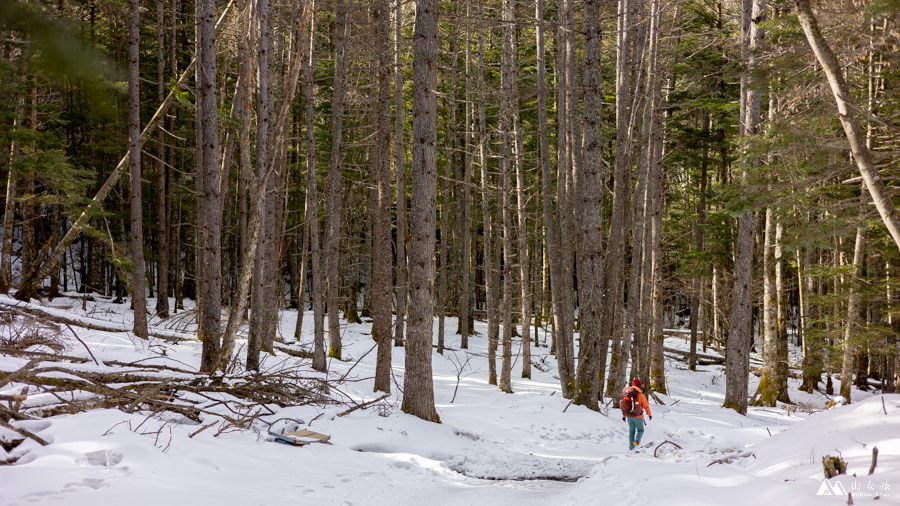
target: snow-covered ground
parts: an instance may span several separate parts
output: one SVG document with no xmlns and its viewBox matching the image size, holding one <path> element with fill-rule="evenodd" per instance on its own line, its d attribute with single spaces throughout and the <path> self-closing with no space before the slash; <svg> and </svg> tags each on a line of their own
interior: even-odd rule
<svg viewBox="0 0 900 506">
<path fill-rule="evenodd" d="M 826 497 L 821 494 L 850 492 L 856 505 L 879 498 L 879 504 L 900 504 L 900 395 L 854 390 L 852 404 L 821 412 L 828 398 L 796 391 L 797 380 L 791 380 L 791 399 L 818 408 L 812 413 L 774 408 L 751 408 L 747 417 L 721 407 L 725 386 L 722 366 L 700 366 L 695 373 L 673 358 L 667 364 L 669 396 L 660 396 L 665 406 L 651 401 L 652 416 L 639 449 L 627 452 L 627 427 L 616 408 L 602 414 L 571 404 L 559 394 L 555 359 L 544 346 L 534 349 L 533 380 L 520 379 L 521 359 L 515 360 L 512 395 L 487 384 L 485 325 L 478 321 L 468 350 L 460 350 L 455 320 L 448 319 L 445 355 L 433 354 L 435 398 L 442 424 L 427 423 L 400 411 L 404 348 L 393 348 L 395 387 L 389 399 L 338 418 L 348 405 L 289 407 L 258 419 L 256 430 L 217 433 L 191 421 L 104 409 L 16 423 L 52 443 L 43 447 L 29 439 L 5 457 L 20 457 L 14 465 L 0 466 L 0 504 L 131 505 L 202 504 L 230 505 L 407 504 L 457 505 L 480 504 L 605 504 L 764 505 L 768 499 L 783 504 L 847 504 L 847 497 Z M 70 365 L 81 370 L 103 371 L 109 361 L 155 363 L 196 370 L 201 350 L 198 342 L 141 341 L 126 331 L 132 319 L 127 307 L 96 296 L 83 311 L 81 298 L 59 298 L 43 303 L 44 309 L 110 327 L 110 332 L 72 327 L 100 363 Z M 344 361 L 330 360 L 328 380 L 345 379 L 335 387 L 358 403 L 379 398 L 373 387 L 375 356 L 369 325 L 342 324 Z M 273 442 L 265 432 L 271 422 L 274 430 L 305 428 L 331 436 L 332 445 L 287 446 Z M 292 340 L 297 311 L 282 311 L 281 332 L 290 346 L 309 348 L 313 322 L 307 313 L 300 344 Z M 848 463 L 848 473 L 823 485 L 822 456 L 840 454 Z M 159 333 L 191 333 L 189 313 L 181 313 L 166 322 L 150 321 Z M 266 369 L 298 364 L 314 377 L 308 362 L 280 352 L 264 356 Z M 0 356 L 0 377 L 25 365 L 29 358 Z M 85 347 L 65 331 L 66 354 L 90 358 Z M 13 382 L 0 388 L 0 395 L 19 394 L 23 385 Z M 880 449 L 875 473 L 867 476 L 874 445 Z M 665 345 L 685 349 L 685 340 L 671 336 Z M 0 438 L 14 433 L 0 428 Z M 0 303 L 15 302 L 0 295 Z"/>
</svg>

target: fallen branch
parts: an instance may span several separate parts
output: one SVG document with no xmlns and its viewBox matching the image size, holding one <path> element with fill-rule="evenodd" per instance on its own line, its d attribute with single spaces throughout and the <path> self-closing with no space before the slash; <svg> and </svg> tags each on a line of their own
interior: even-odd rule
<svg viewBox="0 0 900 506">
<path fill-rule="evenodd" d="M 1 426 L 16 432 L 35 441 L 43 446 L 47 446 L 49 444 L 46 440 L 27 430 L 22 428 L 16 427 L 0 419 L 0 426 Z"/>
<path fill-rule="evenodd" d="M 128 332 L 133 330 L 125 325 L 116 325 L 111 322 L 108 325 L 104 323 L 93 323 L 85 320 L 85 318 L 70 318 L 54 314 L 48 311 L 34 307 L 23 302 L 9 302 L 6 300 L 0 300 L 0 306 L 9 307 L 15 311 L 37 317 L 47 321 L 94 330 L 115 333 Z M 178 336 L 176 332 L 165 333 L 150 329 L 148 333 L 150 336 L 169 341 L 176 341 L 195 340 L 194 338 L 185 336 Z"/>
<path fill-rule="evenodd" d="M 679 449 L 683 448 L 679 445 L 671 441 L 667 440 L 665 440 L 655 447 L 654 452 L 654 458 L 658 458 L 657 452 L 660 447 L 665 444 L 670 444 L 674 446 Z"/>
<path fill-rule="evenodd" d="M 378 398 L 353 407 L 345 411 L 338 414 L 337 417 L 342 417 L 360 409 L 363 409 L 390 396 L 390 394 L 386 394 Z"/>
<path fill-rule="evenodd" d="M 42 361 L 36 358 L 29 361 L 26 365 L 19 369 L 9 374 L 3 378 L 0 382 L 0 388 L 8 384 L 17 378 L 25 374 L 34 367 Z"/>
</svg>

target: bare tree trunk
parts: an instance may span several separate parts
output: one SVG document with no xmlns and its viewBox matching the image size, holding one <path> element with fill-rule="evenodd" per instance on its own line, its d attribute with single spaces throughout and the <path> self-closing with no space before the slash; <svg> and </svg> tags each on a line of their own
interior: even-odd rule
<svg viewBox="0 0 900 506">
<path fill-rule="evenodd" d="M 295 340 L 299 341 L 302 334 L 303 322 L 305 310 L 306 289 L 308 276 L 308 259 L 310 235 L 310 220 L 308 214 L 303 221 L 303 236 L 301 250 L 301 258 L 299 268 L 299 272 L 295 281 L 297 285 L 296 291 L 297 311 L 297 320 L 295 326 L 294 336 Z M 300 150 L 300 142 L 298 141 L 296 148 L 299 153 Z M 308 208 L 308 204 L 305 202 L 304 209 Z"/>
<path fill-rule="evenodd" d="M 436 190 L 436 144 L 437 140 L 436 119 L 438 1 L 434 0 L 416 0 L 416 14 L 414 39 L 413 84 L 413 122 L 412 201 L 410 237 L 410 283 L 409 332 L 406 349 L 406 370 L 402 406 L 403 411 L 427 421 L 441 422 L 435 409 L 432 370 L 433 305 Z"/>
<path fill-rule="evenodd" d="M 775 368 L 776 376 L 776 392 L 777 400 L 784 403 L 791 403 L 788 388 L 789 366 L 789 351 L 785 312 L 785 304 L 784 297 L 785 291 L 783 269 L 783 226 L 781 221 L 776 220 L 775 241 L 773 255 L 775 275 L 776 328 L 776 355 L 777 359 Z"/>
<path fill-rule="evenodd" d="M 446 142 L 446 161 L 445 176 L 442 186 L 441 225 L 440 276 L 438 294 L 438 333 L 437 352 L 443 355 L 445 343 L 445 318 L 447 311 L 447 287 L 449 270 L 448 257 L 450 246 L 450 228 L 449 223 L 451 182 L 453 178 L 453 165 L 455 158 L 456 130 L 456 80 L 458 32 L 458 23 L 454 22 L 453 34 L 449 43 L 451 52 L 450 79 L 447 101 L 448 112 Z"/>
<path fill-rule="evenodd" d="M 470 182 L 472 178 L 472 141 L 474 129 L 474 112 L 471 97 L 471 38 L 471 0 L 466 0 L 466 31 L 465 54 L 466 82 L 466 103 L 464 164 L 463 185 L 463 203 L 462 232 L 463 248 L 461 270 L 462 268 L 462 291 L 459 326 L 459 332 L 461 336 L 461 349 L 467 349 L 471 320 L 471 283 L 470 276 L 472 259 L 471 242 L 471 207 L 472 203 Z"/>
<path fill-rule="evenodd" d="M 662 252 L 662 245 L 664 233 L 662 214 L 662 209 L 665 198 L 665 173 L 663 165 L 665 145 L 663 139 L 663 112 L 662 81 L 654 77 L 658 73 L 660 7 L 659 0 L 653 0 L 652 12 L 650 60 L 650 68 L 648 89 L 651 112 L 649 130 L 649 150 L 648 161 L 652 168 L 651 176 L 654 180 L 652 198 L 653 206 L 652 210 L 653 230 L 651 242 L 653 265 L 653 280 L 656 287 L 653 292 L 654 316 L 652 320 L 653 332 L 650 342 L 649 365 L 650 388 L 656 392 L 667 394 L 665 367 L 663 326 L 661 310 L 663 297 L 660 288 L 664 258 Z"/>
<path fill-rule="evenodd" d="M 777 396 L 776 392 L 777 376 L 776 370 L 778 358 L 776 341 L 778 337 L 776 316 L 774 266 L 774 260 L 773 256 L 775 219 L 773 215 L 773 211 L 770 207 L 766 209 L 763 251 L 763 338 L 764 345 L 763 350 L 764 365 L 758 388 L 758 397 L 754 405 L 772 407 L 776 405 Z"/>
<path fill-rule="evenodd" d="M 346 0 L 336 0 L 335 5 L 335 72 L 333 90 L 331 127 L 332 141 L 327 186 L 326 211 L 327 225 L 325 243 L 327 270 L 327 305 L 328 319 L 329 357 L 340 359 L 342 351 L 339 322 L 340 256 L 341 220 L 342 207 L 341 202 L 342 141 L 343 129 L 344 101 L 346 93 L 346 78 L 348 57 L 347 40 L 348 25 L 346 7 Z"/>
<path fill-rule="evenodd" d="M 484 68 L 484 9 L 483 0 L 479 0 L 478 49 L 478 78 L 479 150 L 481 178 L 483 224 L 483 268 L 485 283 L 485 294 L 487 318 L 488 340 L 489 384 L 497 386 L 496 359 L 495 355 L 497 336 L 493 331 L 495 327 L 496 315 L 494 311 L 494 301 L 496 297 L 493 273 L 492 234 L 492 224 L 489 198 L 490 190 L 490 180 L 487 164 L 487 149 L 488 138 L 486 122 Z"/>
<path fill-rule="evenodd" d="M 144 339 L 148 339 L 145 282 L 145 272 L 143 252 L 141 173 L 140 106 L 140 74 L 139 70 L 140 46 L 140 0 L 129 0 L 129 42 L 128 55 L 129 85 L 129 106 L 128 121 L 129 143 L 130 201 L 130 233 L 132 264 L 132 283 L 134 318 L 134 334 Z"/>
<path fill-rule="evenodd" d="M 8 167 L 8 176 L 4 214 L 2 251 L 0 251 L 0 293 L 7 294 L 12 286 L 12 272 L 11 268 L 14 228 L 16 189 L 16 173 L 11 162 Z M 10 162 L 16 157 L 18 150 L 18 144 L 12 139 L 10 147 Z M 16 103 L 16 112 L 13 119 L 13 126 L 17 125 L 21 112 L 21 102 Z"/>
<path fill-rule="evenodd" d="M 841 66 L 821 32 L 811 7 L 809 0 L 795 0 L 799 22 L 810 45 L 825 73 L 837 105 L 839 118 L 843 127 L 855 161 L 868 189 L 876 208 L 895 243 L 900 247 L 900 218 L 891 199 L 887 194 L 883 181 L 874 162 L 871 151 L 865 144 L 865 139 L 857 119 L 861 112 L 860 108 L 854 104 L 850 91 L 843 74 Z"/>
<path fill-rule="evenodd" d="M 518 41 L 516 29 L 512 28 L 511 33 L 511 56 L 510 91 L 513 102 L 512 107 L 513 134 L 514 142 L 514 156 L 516 172 L 517 220 L 517 253 L 518 257 L 522 331 L 523 365 L 522 378 L 531 378 L 532 361 L 531 354 L 530 327 L 532 310 L 531 284 L 529 276 L 530 272 L 530 263 L 527 239 L 528 230 L 526 212 L 526 188 L 524 168 L 524 145 L 522 127 L 519 111 L 518 64 Z M 511 27 L 516 21 L 514 8 L 510 8 L 510 21 Z"/>
<path fill-rule="evenodd" d="M 319 238 L 319 201 L 316 174 L 314 83 L 314 56 L 316 24 L 315 5 L 315 0 L 311 0 L 309 5 L 310 13 L 310 24 L 308 44 L 308 66 L 304 69 L 307 160 L 307 180 L 306 184 L 307 198 L 306 216 L 309 221 L 310 247 L 312 274 L 312 304 L 314 323 L 314 341 L 313 368 L 323 373 L 326 369 L 326 359 L 324 329 L 324 316 L 322 294 L 322 265 Z"/>
<path fill-rule="evenodd" d="M 377 101 L 375 115 L 376 126 L 373 165 L 375 172 L 375 184 L 376 202 L 373 210 L 372 295 L 373 317 L 372 334 L 378 345 L 378 351 L 374 386 L 375 390 L 389 393 L 391 386 L 391 321 L 392 311 L 391 294 L 392 290 L 391 267 L 391 192 L 390 188 L 391 84 L 391 55 L 388 47 L 390 15 L 389 0 L 378 0 L 372 4 L 372 16 L 375 32 L 378 80 Z"/>
<path fill-rule="evenodd" d="M 510 208 L 511 180 L 510 158 L 513 151 L 510 120 L 513 111 L 511 82 L 512 64 L 512 33 L 514 29 L 512 22 L 512 0 L 504 0 L 501 15 L 503 21 L 501 59 L 501 113 L 500 117 L 501 147 L 500 169 L 502 182 L 500 206 L 503 232 L 502 295 L 503 302 L 502 315 L 502 357 L 499 387 L 503 392 L 512 393 L 511 378 L 512 314 L 512 266 L 513 262 L 511 213 Z"/>
<path fill-rule="evenodd" d="M 741 414 L 747 414 L 748 394 L 749 357 L 753 339 L 752 320 L 752 272 L 754 239 L 756 224 L 756 212 L 746 209 L 739 218 L 735 247 L 735 277 L 726 353 L 726 391 L 724 407 L 732 408 Z M 766 0 L 742 0 L 742 58 L 752 70 L 756 64 L 755 52 L 760 50 L 764 37 L 764 31 L 761 25 L 765 22 Z M 761 98 L 750 82 L 752 76 L 746 71 L 741 80 L 741 133 L 745 151 L 748 139 L 759 134 Z M 754 162 L 749 159 L 741 169 L 742 182 L 747 181 L 747 175 Z"/>
<path fill-rule="evenodd" d="M 166 153 L 165 133 L 161 129 L 158 135 L 157 158 L 157 231 L 158 237 L 157 254 L 158 258 L 157 269 L 157 300 L 155 309 L 157 316 L 163 319 L 168 318 L 169 314 L 168 294 L 169 290 L 169 222 L 168 212 L 169 208 L 167 182 L 169 169 L 165 162 Z M 165 99 L 164 71 L 165 67 L 165 49 L 164 16 L 163 1 L 157 0 L 157 78 L 158 82 L 157 97 L 158 102 L 162 103 Z"/>
<path fill-rule="evenodd" d="M 863 219 L 864 213 L 865 200 L 861 197 L 860 212 L 860 222 L 856 230 L 853 260 L 849 273 L 847 315 L 843 333 L 842 350 L 841 385 L 840 394 L 850 403 L 853 384 L 853 376 L 858 350 L 854 330 L 858 323 L 860 301 L 857 286 L 859 282 L 862 260 L 863 250 L 865 246 L 865 231 L 866 225 Z"/>
<path fill-rule="evenodd" d="M 600 67 L 601 51 L 600 0 L 586 0 L 584 5 L 585 27 L 584 124 L 584 161 L 581 179 L 582 186 L 578 214 L 581 220 L 582 252 L 579 267 L 579 280 L 581 359 L 578 366 L 575 395 L 575 401 L 593 410 L 599 410 L 598 399 L 601 393 L 601 346 L 606 344 L 601 333 L 602 294 L 603 288 L 602 219 L 601 183 L 602 175 L 602 151 L 601 122 L 602 97 Z"/>
<path fill-rule="evenodd" d="M 538 121 L 542 186 L 544 227 L 547 235 L 547 245 L 551 290 L 554 333 L 554 344 L 560 332 L 560 326 L 563 321 L 563 309 L 566 305 L 562 281 L 562 268 L 560 254 L 560 242 L 558 226 L 553 214 L 553 201 L 552 178 L 549 158 L 550 154 L 547 114 L 547 85 L 545 57 L 543 0 L 535 0 L 535 14 L 537 26 L 536 34 L 538 81 Z M 574 380 L 568 366 L 565 349 L 561 352 L 551 346 L 551 353 L 557 352 L 559 378 L 563 393 L 568 392 L 570 379 Z"/>
<path fill-rule="evenodd" d="M 219 180 L 219 166 L 218 107 L 216 86 L 217 66 L 215 49 L 216 43 L 215 0 L 197 0 L 198 36 L 197 107 L 198 139 L 203 142 L 198 148 L 198 162 L 199 186 L 198 205 L 201 225 L 198 231 L 199 261 L 198 277 L 201 282 L 198 300 L 199 309 L 199 338 L 203 344 L 200 370 L 205 372 L 212 371 L 216 364 L 221 343 L 221 260 L 221 232 L 222 210 Z"/>
<path fill-rule="evenodd" d="M 695 232 L 695 249 L 698 254 L 702 254 L 704 246 L 706 221 L 706 199 L 708 172 L 708 165 L 707 150 L 704 146 L 701 163 L 700 189 L 697 207 L 698 217 Z M 696 370 L 696 351 L 698 324 L 702 323 L 700 317 L 703 285 L 698 272 L 692 281 L 693 288 L 692 293 L 691 320 L 691 349 L 689 361 L 689 369 Z M 701 128 L 704 132 L 708 132 L 710 128 L 710 114 L 704 114 Z M 707 332 L 703 331 L 704 352 L 707 340 Z"/>
<path fill-rule="evenodd" d="M 272 60 L 274 49 L 273 32 L 270 21 L 270 8 L 268 0 L 255 0 L 254 13 L 258 38 L 257 51 L 257 116 L 256 149 L 256 184 L 264 187 L 259 201 L 251 203 L 251 208 L 256 205 L 259 223 L 255 230 L 250 232 L 250 240 L 256 243 L 258 254 L 254 255 L 254 262 L 250 305 L 251 309 L 247 348 L 247 370 L 258 370 L 260 349 L 265 338 L 265 326 L 272 317 L 266 284 L 270 281 L 270 263 L 274 262 L 273 253 L 274 239 L 270 220 L 274 217 L 274 206 L 280 205 L 275 196 L 275 179 L 268 176 L 269 166 L 275 163 L 270 158 L 270 128 L 272 121 L 272 102 L 274 98 L 274 88 L 272 66 Z M 254 196 L 260 191 L 256 189 Z"/>
<path fill-rule="evenodd" d="M 405 339 L 405 323 L 407 310 L 409 289 L 408 285 L 407 240 L 408 229 L 407 222 L 407 193 L 405 162 L 404 128 L 405 120 L 405 103 L 403 97 L 402 40 L 402 0 L 396 0 L 395 27 L 395 115 L 395 158 L 397 234 L 396 245 L 396 279 L 395 296 L 397 301 L 394 346 L 403 346 Z"/>
</svg>

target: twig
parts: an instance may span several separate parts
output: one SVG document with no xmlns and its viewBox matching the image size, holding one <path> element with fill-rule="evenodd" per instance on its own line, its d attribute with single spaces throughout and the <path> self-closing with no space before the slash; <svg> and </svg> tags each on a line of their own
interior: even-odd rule
<svg viewBox="0 0 900 506">
<path fill-rule="evenodd" d="M 100 364 L 84 341 L 78 336 L 72 328 L 67 322 L 62 322 L 72 333 L 75 338 L 82 344 L 96 364 L 99 366 Z"/>
<path fill-rule="evenodd" d="M 202 427 L 196 431 L 189 435 L 189 438 L 193 438 L 196 435 L 210 427 L 211 427 L 217 423 L 218 422 L 212 422 Z"/>
<path fill-rule="evenodd" d="M 43 446 L 47 446 L 49 444 L 46 440 L 25 429 L 16 427 L 1 420 L 0 421 L 0 425 L 6 428 L 14 431 L 35 441 Z"/>
<path fill-rule="evenodd" d="M 881 397 L 883 410 L 885 414 L 886 415 L 887 415 L 884 398 L 883 394 Z"/>
<path fill-rule="evenodd" d="M 569 401 L 569 402 L 566 406 L 563 411 L 563 413 L 565 413 L 569 406 L 573 403 L 575 399 L 573 399 Z"/>
<path fill-rule="evenodd" d="M 378 398 L 353 407 L 345 411 L 338 414 L 337 417 L 342 417 L 360 409 L 363 409 L 390 396 L 390 394 L 386 394 Z"/>
<path fill-rule="evenodd" d="M 658 445 L 657 445 L 655 449 L 654 450 L 654 458 L 658 458 L 657 452 L 660 447 L 665 444 L 670 444 L 674 446 L 679 449 L 683 448 L 679 445 L 673 442 L 668 440 L 665 440 Z"/>
<path fill-rule="evenodd" d="M 308 427 L 312 425 L 313 422 L 324 415 L 324 412 L 320 413 L 309 422 Z"/>
<path fill-rule="evenodd" d="M 375 349 L 379 345 L 377 343 L 358 359 L 337 381 L 337 383 L 341 383 L 349 374 L 360 362 L 364 358 Z"/>
</svg>

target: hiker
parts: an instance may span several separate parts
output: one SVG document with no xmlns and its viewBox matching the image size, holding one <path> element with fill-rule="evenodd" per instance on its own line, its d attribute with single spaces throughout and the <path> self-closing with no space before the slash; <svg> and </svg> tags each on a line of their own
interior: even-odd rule
<svg viewBox="0 0 900 506">
<path fill-rule="evenodd" d="M 635 378 L 630 386 L 623 388 L 623 398 L 620 402 L 620 406 L 623 414 L 623 421 L 627 421 L 629 428 L 629 451 L 639 444 L 644 431 L 644 426 L 643 411 L 645 410 L 650 420 L 652 420 L 652 416 L 647 399 L 642 391 L 642 384 L 640 380 Z"/>
</svg>

